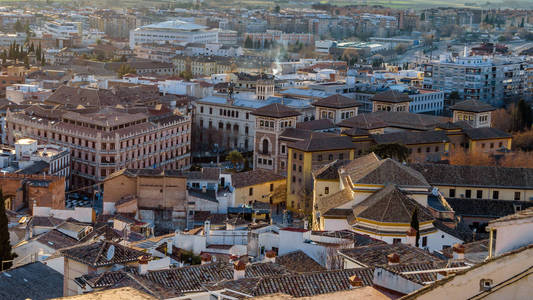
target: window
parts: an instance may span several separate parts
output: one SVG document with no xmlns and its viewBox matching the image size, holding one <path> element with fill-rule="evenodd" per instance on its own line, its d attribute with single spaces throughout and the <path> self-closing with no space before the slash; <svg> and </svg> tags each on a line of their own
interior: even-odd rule
<svg viewBox="0 0 533 300">
<path fill-rule="evenodd" d="M 427 237 L 423 237 L 422 240 L 422 247 L 427 247 Z"/>
<path fill-rule="evenodd" d="M 267 139 L 264 139 L 263 142 L 263 149 L 262 153 L 264 154 L 268 154 L 269 153 L 268 149 L 269 151 L 269 143 Z"/>
<path fill-rule="evenodd" d="M 293 153 L 293 159 L 296 159 L 297 158 L 297 154 L 295 153 Z"/>
<path fill-rule="evenodd" d="M 284 154 L 285 152 L 285 148 L 286 150 L 285 145 L 282 145 L 281 148 L 281 153 Z"/>
<path fill-rule="evenodd" d="M 499 191 L 493 191 L 493 197 L 491 198 L 495 199 L 499 199 Z"/>
<path fill-rule="evenodd" d="M 322 155 L 318 155 L 318 161 L 322 161 Z"/>
<path fill-rule="evenodd" d="M 204 107 L 202 106 L 200 106 L 200 113 L 203 113 L 204 111 Z"/>
<path fill-rule="evenodd" d="M 299 160 L 303 160 L 303 155 L 301 154 L 299 154 Z"/>
<path fill-rule="evenodd" d="M 340 153 L 339 156 L 339 160 L 342 160 L 343 158 L 343 153 Z"/>
<path fill-rule="evenodd" d="M 467 198 L 471 198 L 471 190 L 467 189 L 465 192 L 465 197 Z"/>
<path fill-rule="evenodd" d="M 325 195 L 329 194 L 329 187 L 325 187 L 324 194 L 327 194 Z"/>
<path fill-rule="evenodd" d="M 209 114 L 212 114 L 213 112 L 213 110 L 210 106 L 209 110 Z"/>
<path fill-rule="evenodd" d="M 514 200 L 520 200 L 521 198 L 521 192 L 515 192 L 514 195 Z"/>
<path fill-rule="evenodd" d="M 253 188 L 249 188 L 249 196 L 253 196 Z"/>
<path fill-rule="evenodd" d="M 331 161 L 333 160 L 333 155 L 331 154 L 328 156 L 328 160 Z"/>
<path fill-rule="evenodd" d="M 293 171 L 296 171 L 296 166 L 297 165 L 293 164 L 293 169 L 292 167 Z"/>
<path fill-rule="evenodd" d="M 480 282 L 480 291 L 483 291 L 490 290 L 493 283 L 494 282 L 490 279 L 481 279 Z"/>
<path fill-rule="evenodd" d="M 394 238 L 393 240 L 393 244 L 400 244 L 401 242 L 401 238 Z"/>
<path fill-rule="evenodd" d="M 298 172 L 302 172 L 302 166 L 298 166 Z"/>
<path fill-rule="evenodd" d="M 292 178 L 292 182 L 296 182 L 296 179 L 294 175 Z"/>
<path fill-rule="evenodd" d="M 271 193 L 274 189 L 274 185 L 272 182 L 270 185 L 270 191 Z"/>
<path fill-rule="evenodd" d="M 483 196 L 483 191 L 481 190 L 477 190 L 476 193 L 476 198 L 481 199 Z"/>
</svg>

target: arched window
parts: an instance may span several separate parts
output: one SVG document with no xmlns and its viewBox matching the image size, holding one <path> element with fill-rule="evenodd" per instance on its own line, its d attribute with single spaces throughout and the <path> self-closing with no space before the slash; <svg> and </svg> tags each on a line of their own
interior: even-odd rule
<svg viewBox="0 0 533 300">
<path fill-rule="evenodd" d="M 264 154 L 268 154 L 269 152 L 269 143 L 267 139 L 264 139 L 263 142 L 263 149 L 262 153 Z"/>
<path fill-rule="evenodd" d="M 238 132 L 239 130 L 239 126 L 236 124 L 234 124 L 233 129 L 234 132 Z"/>
</svg>

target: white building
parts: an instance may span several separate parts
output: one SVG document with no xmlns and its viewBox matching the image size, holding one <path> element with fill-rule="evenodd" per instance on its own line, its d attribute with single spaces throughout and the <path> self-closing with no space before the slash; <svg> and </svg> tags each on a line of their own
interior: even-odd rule
<svg viewBox="0 0 533 300">
<path fill-rule="evenodd" d="M 40 88 L 37 84 L 14 84 L 6 87 L 6 98 L 11 101 L 17 104 L 20 104 L 25 101 L 38 102 L 42 102 L 46 99 L 52 94 L 52 90 Z"/>
<path fill-rule="evenodd" d="M 14 43 L 12 42 L 15 42 L 20 45 L 24 44 L 26 40 L 26 33 L 17 33 L 13 34 L 9 33 L 1 33 L 0 36 L 0 47 L 8 47 Z"/>
<path fill-rule="evenodd" d="M 49 34 L 56 38 L 70 38 L 75 35 L 82 36 L 82 24 L 79 22 L 55 21 L 49 21 L 44 24 L 43 30 L 43 34 Z"/>
<path fill-rule="evenodd" d="M 180 20 L 172 20 L 138 27 L 130 32 L 130 48 L 134 49 L 136 44 L 151 43 L 168 43 L 172 44 L 191 43 L 218 43 L 218 29 L 209 29 L 208 27 Z"/>
</svg>

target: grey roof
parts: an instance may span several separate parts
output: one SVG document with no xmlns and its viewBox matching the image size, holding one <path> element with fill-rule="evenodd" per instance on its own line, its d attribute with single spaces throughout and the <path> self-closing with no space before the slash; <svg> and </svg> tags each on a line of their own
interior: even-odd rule
<svg viewBox="0 0 533 300">
<path fill-rule="evenodd" d="M 514 214 L 516 212 L 515 207 L 519 206 L 522 210 L 533 206 L 533 202 L 527 201 L 496 200 L 487 199 L 447 198 L 446 200 L 455 212 L 456 215 L 473 217 L 492 218 L 499 218 Z"/>
<path fill-rule="evenodd" d="M 433 221 L 434 218 L 428 209 L 406 195 L 395 186 L 391 184 L 376 192 L 358 204 L 353 207 L 353 213 L 354 217 L 374 221 L 386 223 L 398 223 L 409 224 L 411 220 L 413 213 L 417 208 L 418 212 L 418 220 L 421 222 Z"/>
<path fill-rule="evenodd" d="M 395 184 L 399 186 L 417 186 L 430 187 L 428 182 L 421 173 L 416 170 L 389 158 L 385 159 L 380 159 L 373 153 L 372 153 L 354 160 L 342 167 L 345 175 L 350 176 L 351 180 L 354 184 L 378 184 L 382 185 L 387 184 Z"/>
<path fill-rule="evenodd" d="M 298 251 L 291 252 L 281 256 L 276 257 L 276 263 L 282 265 L 292 272 L 298 273 L 302 273 L 318 271 L 325 271 L 326 269 L 302 251 L 298 249 Z"/>
<path fill-rule="evenodd" d="M 337 94 L 318 100 L 312 104 L 315 106 L 340 109 L 341 108 L 345 108 L 362 106 L 363 104 L 354 99 L 341 95 Z"/>
<path fill-rule="evenodd" d="M 528 219 L 532 220 L 533 218 L 533 206 L 529 208 L 524 210 L 522 210 L 511 215 L 506 216 L 489 222 L 490 225 L 497 223 L 509 221 L 524 219 Z"/>
<path fill-rule="evenodd" d="M 407 112 L 378 111 L 376 112 L 361 114 L 357 116 L 341 121 L 338 125 L 342 127 L 364 129 L 368 130 L 388 127 L 392 127 L 413 130 L 429 130 L 434 128 L 439 124 L 444 123 L 449 121 L 449 118 L 445 117 L 435 116 L 423 114 L 418 114 Z"/>
<path fill-rule="evenodd" d="M 384 144 L 397 143 L 405 145 L 422 144 L 444 143 L 450 141 L 448 137 L 444 131 L 440 130 L 434 131 L 423 131 L 419 132 L 413 131 L 396 132 L 392 133 L 371 135 L 372 137 L 377 144 Z"/>
<path fill-rule="evenodd" d="M 40 235 L 36 239 L 37 241 L 53 249 L 57 250 L 73 246 L 78 244 L 78 240 L 60 232 L 56 230 L 52 230 Z"/>
<path fill-rule="evenodd" d="M 373 101 L 387 102 L 392 103 L 411 102 L 412 100 L 407 94 L 394 90 L 386 90 L 388 91 L 381 92 L 374 95 L 371 99 Z"/>
<path fill-rule="evenodd" d="M 511 168 L 492 166 L 466 166 L 439 164 L 413 164 L 409 166 L 416 170 L 426 178 L 431 185 L 444 186 L 486 187 L 497 188 L 506 188 L 533 189 L 533 169 L 525 168 Z"/>
<path fill-rule="evenodd" d="M 339 168 L 349 163 L 351 161 L 347 160 L 335 160 L 335 161 L 328 163 L 313 171 L 313 174 L 315 179 L 327 180 L 334 180 L 339 178 L 339 174 L 338 172 Z"/>
<path fill-rule="evenodd" d="M 99 267 L 130 262 L 137 261 L 140 256 L 146 255 L 146 253 L 114 243 L 106 241 L 102 241 L 70 248 L 60 251 L 64 256 L 90 266 L 95 267 Z M 114 253 L 113 254 L 108 261 L 108 253 Z M 112 245 L 114 248 L 114 252 L 109 250 Z"/>
<path fill-rule="evenodd" d="M 496 109 L 494 106 L 478 100 L 468 100 L 461 102 L 449 107 L 452 111 L 455 110 L 473 112 L 483 112 L 492 111 Z"/>
<path fill-rule="evenodd" d="M 350 137 L 344 136 L 324 136 L 320 134 L 312 133 L 306 140 L 295 142 L 288 145 L 291 148 L 307 152 L 320 151 L 345 150 L 343 149 L 354 149 L 355 145 L 352 141 Z"/>
<path fill-rule="evenodd" d="M 495 139 L 504 138 L 510 138 L 513 136 L 512 135 L 499 129 L 495 128 L 485 127 L 487 128 L 476 128 L 464 129 L 465 134 L 469 138 L 473 140 Z"/>
<path fill-rule="evenodd" d="M 35 161 L 34 163 L 27 167 L 23 169 L 18 170 L 16 173 L 28 175 L 35 174 L 39 174 L 45 172 L 49 167 L 50 166 L 48 162 L 44 161 Z"/>
<path fill-rule="evenodd" d="M 284 118 L 289 117 L 298 116 L 301 114 L 300 113 L 285 105 L 277 103 L 273 103 L 259 108 L 253 111 L 252 114 L 258 116 L 270 117 L 277 118 Z"/>
<path fill-rule="evenodd" d="M 419 248 L 418 248 L 404 244 L 392 244 L 380 243 L 378 244 L 373 244 L 365 246 L 356 247 L 351 249 L 346 249 L 338 250 L 341 254 L 348 257 L 353 260 L 361 263 L 367 266 L 372 267 L 387 265 L 388 264 L 387 255 L 395 253 L 399 255 L 401 264 L 428 263 L 442 263 L 443 261 L 437 257 Z"/>
<path fill-rule="evenodd" d="M 260 184 L 276 181 L 284 180 L 286 177 L 270 171 L 261 169 L 251 170 L 251 171 L 236 173 L 231 174 L 232 180 L 232 185 L 236 188 L 245 187 Z"/>
<path fill-rule="evenodd" d="M 315 131 L 316 130 L 322 130 L 331 129 L 336 127 L 332 120 L 328 119 L 321 119 L 319 120 L 315 120 L 297 123 L 296 128 L 304 129 L 309 130 Z"/>
<path fill-rule="evenodd" d="M 35 262 L 12 269 L 0 273 L 0 299 L 12 299 L 16 300 L 27 299 L 35 299 L 33 300 L 63 297 L 63 275 L 44 264 L 40 262 Z"/>
</svg>

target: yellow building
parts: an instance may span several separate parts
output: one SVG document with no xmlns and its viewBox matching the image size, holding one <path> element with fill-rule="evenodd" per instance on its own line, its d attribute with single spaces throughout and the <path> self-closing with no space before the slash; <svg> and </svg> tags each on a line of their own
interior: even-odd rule
<svg viewBox="0 0 533 300">
<path fill-rule="evenodd" d="M 244 205 L 251 205 L 256 202 L 261 202 L 270 204 L 271 208 L 279 211 L 284 208 L 286 188 L 286 178 L 283 176 L 268 170 L 261 169 L 257 169 L 252 171 L 231 174 L 233 190 L 232 197 L 231 206 L 236 207 Z"/>
<path fill-rule="evenodd" d="M 355 147 L 350 138 L 346 136 L 328 135 L 321 133 L 312 133 L 308 139 L 290 144 L 288 144 L 287 183 L 287 208 L 292 211 L 307 214 L 312 213 L 313 187 L 313 176 L 312 171 L 319 168 L 325 164 L 338 160 L 353 160 Z"/>
<path fill-rule="evenodd" d="M 407 94 L 403 93 L 393 90 L 387 90 L 389 91 L 382 92 L 375 95 L 371 98 L 372 103 L 373 107 L 372 110 L 373 112 L 380 111 L 409 112 L 409 104 L 412 100 Z"/>
</svg>

